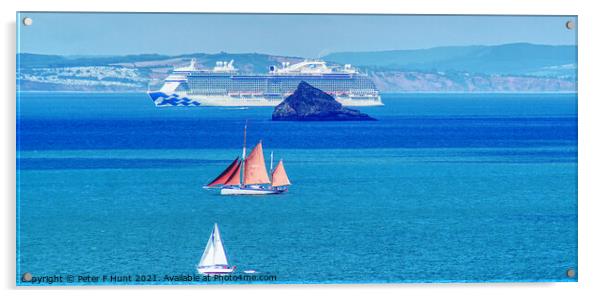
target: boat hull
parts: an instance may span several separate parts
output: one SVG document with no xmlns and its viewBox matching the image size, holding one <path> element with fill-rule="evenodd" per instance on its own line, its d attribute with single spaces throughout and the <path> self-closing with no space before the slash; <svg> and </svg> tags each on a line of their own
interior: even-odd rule
<svg viewBox="0 0 602 298">
<path fill-rule="evenodd" d="M 212 96 L 190 95 L 184 92 L 180 93 L 166 93 L 159 91 L 149 91 L 148 94 L 157 107 L 184 106 L 194 107 L 199 106 L 234 107 L 263 106 L 267 106 L 274 107 L 281 103 L 285 97 L 273 98 L 268 98 L 264 96 L 239 96 L 217 95 Z M 379 95 L 372 96 L 347 96 L 343 97 L 335 96 L 333 97 L 344 106 L 382 106 L 383 104 Z"/>
<path fill-rule="evenodd" d="M 271 188 L 267 188 L 233 187 L 225 187 L 220 190 L 220 195 L 265 195 L 280 194 L 286 192 L 286 189 Z"/>
<path fill-rule="evenodd" d="M 223 275 L 233 273 L 236 267 L 211 266 L 206 266 L 208 267 L 197 267 L 197 271 L 199 274 L 210 275 Z"/>
</svg>

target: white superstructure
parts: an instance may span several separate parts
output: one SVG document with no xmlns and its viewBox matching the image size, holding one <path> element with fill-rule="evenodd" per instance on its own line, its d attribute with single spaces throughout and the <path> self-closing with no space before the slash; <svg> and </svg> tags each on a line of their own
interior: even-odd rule
<svg viewBox="0 0 602 298">
<path fill-rule="evenodd" d="M 283 62 L 278 66 L 274 65 L 270 66 L 268 72 L 264 74 L 242 74 L 234 65 L 234 61 L 217 61 L 214 67 L 210 69 L 199 68 L 194 58 L 188 66 L 176 68 L 165 80 L 161 90 L 147 92 L 157 106 L 276 106 L 289 95 L 293 93 L 299 83 L 304 80 L 311 85 L 329 94 L 344 105 L 349 106 L 373 106 L 382 105 L 380 95 L 374 84 L 366 75 L 361 73 L 348 64 L 341 66 L 329 66 L 326 62 L 319 60 L 307 60 L 297 63 Z"/>
</svg>

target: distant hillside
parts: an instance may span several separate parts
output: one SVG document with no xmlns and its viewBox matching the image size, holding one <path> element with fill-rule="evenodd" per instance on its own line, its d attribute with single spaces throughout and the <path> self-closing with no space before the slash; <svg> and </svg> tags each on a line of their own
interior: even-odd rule
<svg viewBox="0 0 602 298">
<path fill-rule="evenodd" d="M 78 66 L 103 66 L 116 63 L 130 63 L 153 60 L 169 59 L 169 56 L 153 54 L 132 55 L 120 56 L 73 56 L 44 55 L 24 53 L 22 54 L 18 54 L 18 61 L 21 67 L 28 68 L 38 67 L 43 68 Z"/>
<path fill-rule="evenodd" d="M 327 61 L 339 63 L 349 63 L 357 66 L 382 70 L 442 71 L 466 72 L 471 73 L 507 75 L 528 75 L 551 76 L 572 78 L 576 77 L 577 46 L 560 46 L 538 45 L 523 43 L 516 43 L 494 46 L 471 46 L 439 47 L 428 49 L 367 52 L 353 52 L 333 53 L 323 57 Z"/>
<path fill-rule="evenodd" d="M 195 58 L 200 66 L 213 67 L 217 61 L 223 61 L 236 60 L 236 67 L 246 72 L 266 72 L 269 66 L 275 64 L 279 64 L 283 61 L 302 61 L 303 58 L 296 57 L 274 56 L 265 54 L 251 53 L 236 54 L 228 53 L 207 54 L 203 53 L 197 53 L 173 56 L 169 56 L 154 54 L 129 55 L 125 56 L 80 56 L 72 57 L 68 56 L 46 55 L 24 53 L 18 54 L 19 64 L 23 69 L 39 68 L 74 67 L 82 67 L 105 66 L 114 65 L 118 66 L 142 68 L 149 67 L 167 66 L 171 67 L 175 65 L 187 64 L 191 58 Z"/>
<path fill-rule="evenodd" d="M 520 43 L 495 46 L 443 47 L 420 50 L 344 53 L 331 53 L 322 59 L 335 64 L 352 64 L 371 77 L 381 92 L 539 92 L 576 91 L 576 47 L 536 45 Z M 201 67 L 213 67 L 216 61 L 234 61 L 235 67 L 246 73 L 266 73 L 269 66 L 286 61 L 296 63 L 304 58 L 252 53 L 218 53 L 214 54 L 196 53 L 172 56 L 149 54 L 121 56 L 64 56 L 29 54 L 25 53 L 17 55 L 18 63 L 17 81 L 21 90 L 46 91 L 96 91 L 100 92 L 125 91 L 136 92 L 145 91 L 149 85 L 158 86 L 175 66 L 187 65 L 193 57 Z"/>
</svg>

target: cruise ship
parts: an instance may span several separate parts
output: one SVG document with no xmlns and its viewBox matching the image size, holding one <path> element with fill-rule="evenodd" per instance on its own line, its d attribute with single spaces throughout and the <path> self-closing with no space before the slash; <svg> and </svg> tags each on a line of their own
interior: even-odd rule
<svg viewBox="0 0 602 298">
<path fill-rule="evenodd" d="M 376 106 L 383 105 L 379 93 L 371 79 L 348 64 L 341 66 L 329 66 L 326 62 L 319 60 L 307 60 L 297 63 L 284 62 L 280 65 L 273 65 L 263 74 L 249 74 L 241 73 L 234 65 L 234 61 L 218 61 L 213 68 L 205 69 L 198 67 L 195 59 L 192 59 L 189 66 L 175 68 L 171 74 L 165 79 L 162 87 L 155 91 L 147 91 L 149 95 L 157 107 L 183 106 L 276 106 L 288 96 L 293 93 L 299 83 L 304 81 L 329 94 L 342 104 L 346 106 Z"/>
</svg>

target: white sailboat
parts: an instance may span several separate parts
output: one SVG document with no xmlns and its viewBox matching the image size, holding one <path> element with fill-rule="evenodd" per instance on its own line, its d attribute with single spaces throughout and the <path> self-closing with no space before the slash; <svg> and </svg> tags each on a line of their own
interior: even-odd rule
<svg viewBox="0 0 602 298">
<path fill-rule="evenodd" d="M 246 124 L 245 129 L 242 155 L 242 159 L 237 158 L 216 178 L 204 187 L 205 189 L 220 188 L 220 195 L 257 195 L 280 194 L 286 192 L 291 184 L 284 168 L 283 162 L 281 159 L 271 174 L 271 180 L 268 174 L 264 159 L 262 142 L 261 141 L 256 145 L 248 156 L 246 156 Z"/>
<path fill-rule="evenodd" d="M 198 274 L 213 275 L 230 274 L 235 270 L 236 266 L 229 266 L 225 250 L 222 242 L 221 237 L 217 223 L 216 222 L 203 254 L 197 266 L 197 270 Z"/>
</svg>

